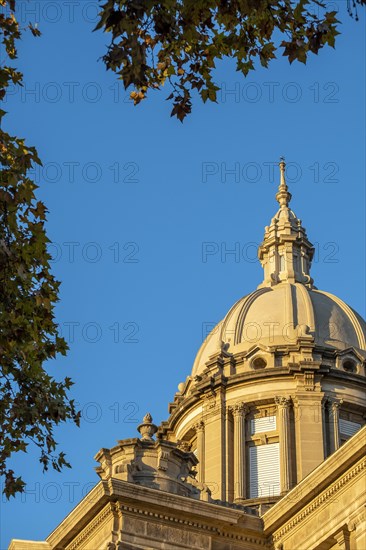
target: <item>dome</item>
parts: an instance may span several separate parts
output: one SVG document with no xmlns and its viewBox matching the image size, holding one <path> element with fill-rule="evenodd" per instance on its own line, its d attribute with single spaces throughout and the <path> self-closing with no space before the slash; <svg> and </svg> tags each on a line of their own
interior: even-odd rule
<svg viewBox="0 0 366 550">
<path fill-rule="evenodd" d="M 340 299 L 326 292 L 307 288 L 304 284 L 283 282 L 272 287 L 263 287 L 243 297 L 233 306 L 224 318 L 210 333 L 200 348 L 193 366 L 192 376 L 198 375 L 205 369 L 206 363 L 211 357 L 224 349 L 226 353 L 234 355 L 246 351 L 259 344 L 267 348 L 292 345 L 296 343 L 299 337 L 307 336 L 313 339 L 316 346 L 342 350 L 352 347 L 361 351 L 366 349 L 366 324 L 359 315 Z"/>
<path fill-rule="evenodd" d="M 212 331 L 201 346 L 194 363 L 192 376 L 197 376 L 204 370 L 211 357 L 221 353 L 234 356 L 238 353 L 247 352 L 257 345 L 264 346 L 268 352 L 298 344 L 301 339 L 305 338 L 315 346 L 331 350 L 344 350 L 350 347 L 360 351 L 366 351 L 366 324 L 361 317 L 340 299 L 326 292 L 317 290 L 310 275 L 311 262 L 314 254 L 314 247 L 309 241 L 301 221 L 289 207 L 291 197 L 285 179 L 285 164 L 283 159 L 280 164 L 281 179 L 276 198 L 280 207 L 265 230 L 264 238 L 258 250 L 258 257 L 264 269 L 264 280 L 255 291 L 243 297 L 233 306 L 225 317 Z"/>
<path fill-rule="evenodd" d="M 264 238 L 258 249 L 258 256 L 264 272 L 262 281 L 254 291 L 239 299 L 204 341 L 196 357 L 191 375 L 179 385 L 173 402 L 169 404 L 169 418 L 159 429 L 161 435 L 186 446 L 198 457 L 197 478 L 200 483 L 210 484 L 216 497 L 222 501 L 254 507 L 261 510 L 272 505 L 334 452 L 365 423 L 366 345 L 366 324 L 358 314 L 338 297 L 317 289 L 311 276 L 311 267 L 314 249 L 300 220 L 289 206 L 291 198 L 285 180 L 285 162 L 280 160 L 281 179 L 276 197 L 279 208 L 265 229 Z"/>
</svg>

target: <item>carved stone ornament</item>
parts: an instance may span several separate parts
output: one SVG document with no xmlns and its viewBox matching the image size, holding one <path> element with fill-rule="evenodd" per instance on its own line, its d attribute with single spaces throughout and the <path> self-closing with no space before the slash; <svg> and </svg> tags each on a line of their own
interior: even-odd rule
<svg viewBox="0 0 366 550">
<path fill-rule="evenodd" d="M 150 413 L 148 413 L 144 416 L 142 424 L 140 424 L 137 428 L 137 429 L 141 435 L 141 439 L 144 441 L 153 441 L 153 437 L 155 433 L 156 433 L 158 429 L 156 425 L 152 423 L 152 417 Z"/>
<path fill-rule="evenodd" d="M 291 405 L 291 399 L 290 397 L 282 396 L 276 396 L 275 398 L 275 402 L 278 406 L 282 407 L 287 408 Z"/>
<path fill-rule="evenodd" d="M 204 430 L 204 421 L 201 420 L 198 422 L 193 426 L 197 434 L 198 431 L 199 432 L 203 432 Z"/>
<path fill-rule="evenodd" d="M 190 452 L 190 450 L 191 446 L 189 442 L 181 440 L 180 439 L 177 443 L 177 447 L 184 452 Z"/>
<path fill-rule="evenodd" d="M 247 404 L 243 402 L 240 402 L 230 406 L 229 409 L 232 413 L 234 417 L 239 416 L 246 416 L 247 413 L 248 415 L 249 409 L 249 408 Z"/>
</svg>

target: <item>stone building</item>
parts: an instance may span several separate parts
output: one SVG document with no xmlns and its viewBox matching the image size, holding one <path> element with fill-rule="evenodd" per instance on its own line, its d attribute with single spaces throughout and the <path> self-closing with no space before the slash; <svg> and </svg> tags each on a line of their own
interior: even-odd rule
<svg viewBox="0 0 366 550">
<path fill-rule="evenodd" d="M 285 162 L 280 161 L 281 180 L 276 197 L 280 207 L 268 226 L 258 253 L 265 277 L 256 290 L 240 299 L 204 341 L 196 357 L 191 374 L 180 384 L 169 409 L 169 419 L 157 427 L 148 413 L 139 428 L 139 437 L 120 441 L 111 449 L 102 449 L 97 454 L 99 483 L 43 542 L 12 540 L 10 550 L 124 550 L 141 549 L 260 550 L 366 550 L 365 393 L 366 324 L 359 315 L 340 299 L 315 287 L 310 272 L 314 249 L 300 220 L 289 207 L 291 197 L 285 181 Z"/>
</svg>

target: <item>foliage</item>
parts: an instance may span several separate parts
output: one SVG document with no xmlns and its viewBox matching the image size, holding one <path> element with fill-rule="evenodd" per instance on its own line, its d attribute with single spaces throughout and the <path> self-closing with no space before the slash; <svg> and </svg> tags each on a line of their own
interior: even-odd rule
<svg viewBox="0 0 366 550">
<path fill-rule="evenodd" d="M 167 99 L 173 102 L 172 116 L 176 115 L 181 122 L 192 109 L 192 94 L 195 89 L 204 101 L 216 101 L 216 95 L 219 88 L 212 79 L 217 60 L 227 57 L 236 59 L 236 70 L 246 75 L 255 68 L 255 62 L 267 67 L 280 48 L 291 64 L 295 60 L 306 63 L 309 52 L 316 54 L 326 45 L 334 47 L 338 23 L 335 11 L 325 12 L 325 4 L 317 0 L 201 0 L 108 0 L 101 6 L 100 19 L 96 27 L 112 34 L 111 43 L 103 59 L 107 68 L 117 73 L 126 88 L 135 87 L 130 95 L 136 105 L 145 99 L 149 90 L 159 89 L 168 80 L 173 90 Z M 356 0 L 360 4 L 365 4 L 366 0 Z M 352 7 L 348 8 L 352 16 Z"/>
<path fill-rule="evenodd" d="M 0 132 L 0 350 L 0 473 L 5 479 L 3 492 L 8 498 L 24 490 L 25 482 L 9 467 L 9 462 L 14 453 L 27 450 L 29 442 L 34 442 L 40 449 L 40 461 L 45 471 L 51 465 L 59 472 L 63 466 L 69 466 L 63 452 L 56 453 L 56 442 L 53 435 L 54 426 L 69 419 L 79 424 L 79 413 L 75 410 L 74 401 L 67 398 L 67 392 L 73 383 L 68 377 L 59 383 L 45 371 L 43 364 L 58 353 L 65 355 L 67 348 L 66 342 L 59 336 L 54 317 L 54 305 L 58 298 L 59 284 L 50 272 L 50 256 L 47 251 L 48 239 L 45 232 L 46 206 L 35 198 L 36 185 L 28 175 L 30 169 L 36 164 L 41 164 L 35 148 L 26 145 L 25 140 L 8 134 L 1 127 Z M 0 15 L 0 30 L 3 49 L 11 61 L 17 58 L 16 42 L 22 34 L 15 16 L 15 0 L 0 0 L 3 11 Z M 21 87 L 23 74 L 5 63 L 0 66 L 0 100 L 4 99 L 10 82 Z M 40 34 L 37 28 L 28 26 L 35 37 Z M 1 123 L 6 112 L 1 109 L 0 116 Z"/>
</svg>

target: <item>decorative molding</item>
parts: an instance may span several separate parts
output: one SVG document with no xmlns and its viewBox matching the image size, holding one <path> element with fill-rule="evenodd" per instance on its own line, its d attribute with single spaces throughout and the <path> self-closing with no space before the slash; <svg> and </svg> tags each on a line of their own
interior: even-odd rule
<svg viewBox="0 0 366 550">
<path fill-rule="evenodd" d="M 306 391 L 313 391 L 315 390 L 315 386 L 314 373 L 313 371 L 305 371 L 304 376 L 304 386 Z"/>
<path fill-rule="evenodd" d="M 351 515 L 347 525 L 348 528 L 350 532 L 357 530 L 358 526 L 365 522 L 366 522 L 366 508 L 362 508 L 361 510 L 357 510 L 354 514 Z"/>
<path fill-rule="evenodd" d="M 75 550 L 99 527 L 105 522 L 108 517 L 117 511 L 116 505 L 110 503 L 105 509 L 101 511 L 99 515 L 87 525 L 77 538 L 72 541 L 66 548 L 66 550 Z"/>
<path fill-rule="evenodd" d="M 357 465 L 340 479 L 331 487 L 325 491 L 298 514 L 286 525 L 276 533 L 273 536 L 273 541 L 276 542 L 280 540 L 283 536 L 308 517 L 312 513 L 342 489 L 349 481 L 357 476 L 366 469 L 366 459 Z"/>
<path fill-rule="evenodd" d="M 177 448 L 182 451 L 185 452 L 190 452 L 191 446 L 190 442 L 182 440 L 178 440 L 177 443 Z"/>
<path fill-rule="evenodd" d="M 162 449 L 159 449 L 158 456 L 158 466 L 157 466 L 159 470 L 166 471 L 168 470 L 169 462 L 170 452 Z"/>
<path fill-rule="evenodd" d="M 163 521 L 186 526 L 205 531 L 214 534 L 214 535 L 259 545 L 264 547 L 268 546 L 266 540 L 235 533 L 223 531 L 221 528 L 212 526 L 202 523 L 180 518 L 170 515 L 150 511 L 120 503 L 119 502 L 119 507 L 122 512 L 132 513 L 147 517 L 153 518 L 159 521 L 163 520 Z"/>
</svg>

